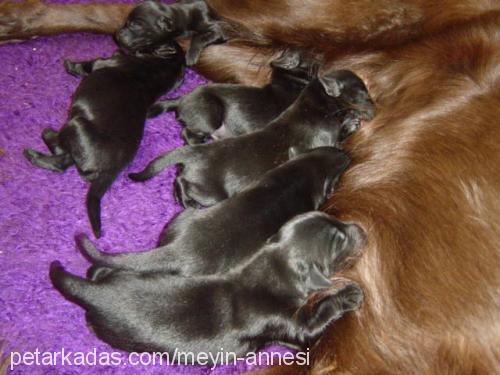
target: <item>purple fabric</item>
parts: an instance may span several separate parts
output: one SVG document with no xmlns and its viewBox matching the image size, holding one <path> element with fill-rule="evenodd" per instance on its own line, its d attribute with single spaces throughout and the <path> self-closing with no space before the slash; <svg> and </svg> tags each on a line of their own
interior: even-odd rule
<svg viewBox="0 0 500 375">
<path fill-rule="evenodd" d="M 46 148 L 41 139 L 41 130 L 46 127 L 60 128 L 65 121 L 71 95 L 80 80 L 65 73 L 62 63 L 64 58 L 79 60 L 111 55 L 115 47 L 110 37 L 85 34 L 77 34 L 38 39 L 25 43 L 0 46 L 0 60 L 2 64 L 0 79 L 0 340 L 5 339 L 7 351 L 56 351 L 89 352 L 96 348 L 99 353 L 116 351 L 96 338 L 86 327 L 83 309 L 67 301 L 52 287 L 48 277 L 48 266 L 51 261 L 60 260 L 67 269 L 82 276 L 89 264 L 75 249 L 73 236 L 79 232 L 91 233 L 84 204 L 87 186 L 73 167 L 62 174 L 36 168 L 29 164 L 22 155 L 23 148 L 29 147 L 45 152 Z M 179 126 L 171 113 L 147 122 L 143 142 L 135 160 L 119 178 L 105 196 L 102 203 L 103 237 L 97 243 L 100 248 L 109 251 L 129 251 L 153 248 L 163 226 L 180 211 L 172 196 L 173 168 L 146 183 L 132 183 L 125 173 L 138 170 L 159 153 L 182 145 Z M 14 374 L 115 374 L 158 374 L 162 373 L 183 374 L 206 374 L 210 369 L 193 366 L 146 367 L 114 366 L 24 366 L 15 367 Z M 169 95 L 174 97 L 187 92 L 206 81 L 194 72 L 188 70 L 182 87 Z M 247 364 L 235 366 L 220 366 L 213 373 L 226 375 L 248 371 Z M 282 352 L 284 348 L 273 348 Z"/>
</svg>

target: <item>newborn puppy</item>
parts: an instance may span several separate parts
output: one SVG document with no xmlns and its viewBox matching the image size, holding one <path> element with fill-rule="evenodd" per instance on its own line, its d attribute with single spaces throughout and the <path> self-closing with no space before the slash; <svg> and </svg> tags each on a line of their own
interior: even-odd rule
<svg viewBox="0 0 500 375">
<path fill-rule="evenodd" d="M 270 236 L 276 233 L 283 224 L 295 215 L 317 209 L 324 201 L 343 171 L 347 168 L 349 161 L 347 155 L 338 149 L 326 147 L 312 150 L 267 173 L 256 183 L 245 191 L 209 208 L 202 210 L 187 209 L 172 221 L 161 237 L 158 248 L 145 252 L 111 254 L 101 253 L 84 235 L 76 238 L 81 251 L 94 265 L 137 271 L 166 271 L 183 275 L 202 274 L 210 274 L 227 271 L 255 253 Z M 91 271 L 98 271 L 95 266 Z"/>
<path fill-rule="evenodd" d="M 83 178 L 91 182 L 86 201 L 89 218 L 95 237 L 101 237 L 100 202 L 102 197 L 125 166 L 132 161 L 142 138 L 147 109 L 164 93 L 179 85 L 183 78 L 184 58 L 180 46 L 174 42 L 150 50 L 141 52 L 140 57 L 128 56 L 118 52 L 108 59 L 100 59 L 78 63 L 65 61 L 66 70 L 71 74 L 85 76 L 74 95 L 68 120 L 59 133 L 49 127 L 43 131 L 41 136 L 53 155 L 46 155 L 30 149 L 25 150 L 24 154 L 29 161 L 36 166 L 61 173 L 74 163 Z"/>
<path fill-rule="evenodd" d="M 57 261 L 51 264 L 50 277 L 55 287 L 67 298 L 85 308 L 88 323 L 99 338 L 116 348 L 138 352 L 148 351 L 172 353 L 176 350 L 198 353 L 205 352 L 214 360 L 222 348 L 239 356 L 256 351 L 267 344 L 278 342 L 289 346 L 305 348 L 315 343 L 327 326 L 347 312 L 357 309 L 362 302 L 363 292 L 354 281 L 321 299 L 311 311 L 303 307 L 311 294 L 332 287 L 330 277 L 342 266 L 347 258 L 355 254 L 358 246 L 363 240 L 363 234 L 359 227 L 342 223 L 318 211 L 297 216 L 284 225 L 277 235 L 273 236 L 252 258 L 223 275 L 184 277 L 174 276 L 159 272 L 139 273 L 120 271 L 108 274 L 97 281 L 86 280 L 69 273 Z"/>
<path fill-rule="evenodd" d="M 182 164 L 182 169 L 175 182 L 178 200 L 186 207 L 210 206 L 240 191 L 257 179 L 264 173 L 288 160 L 290 154 L 296 154 L 315 147 L 336 145 L 343 128 L 355 129 L 360 118 L 371 119 L 374 113 L 374 107 L 364 84 L 359 77 L 349 71 L 333 71 L 320 78 L 312 80 L 304 89 L 296 101 L 276 119 L 264 128 L 252 133 L 207 144 L 183 147 L 163 155 L 151 162 L 144 171 L 128 175 L 134 180 L 143 181 L 152 177 L 171 164 Z M 354 126 L 350 126 L 345 123 L 346 119 L 356 122 Z"/>
<path fill-rule="evenodd" d="M 156 103 L 149 109 L 149 116 L 153 117 L 162 113 L 175 110 L 179 121 L 184 125 L 183 137 L 188 144 L 202 143 L 208 138 L 219 139 L 243 135 L 262 128 L 275 118 L 290 106 L 311 79 L 317 68 L 313 61 L 301 58 L 299 52 L 284 52 L 280 57 L 271 63 L 272 71 L 271 83 L 263 87 L 257 87 L 234 84 L 211 84 L 199 87 L 192 92 L 180 98 Z"/>
<path fill-rule="evenodd" d="M 216 43 L 223 43 L 226 39 L 213 13 L 203 0 L 182 0 L 173 4 L 164 4 L 158 1 L 148 0 L 132 10 L 125 24 L 116 34 L 116 39 L 119 45 L 127 50 L 134 51 L 143 49 L 153 45 L 161 44 L 174 38 L 192 36 L 190 47 L 186 54 L 186 62 L 188 66 L 195 65 L 202 51 L 206 46 Z"/>
</svg>

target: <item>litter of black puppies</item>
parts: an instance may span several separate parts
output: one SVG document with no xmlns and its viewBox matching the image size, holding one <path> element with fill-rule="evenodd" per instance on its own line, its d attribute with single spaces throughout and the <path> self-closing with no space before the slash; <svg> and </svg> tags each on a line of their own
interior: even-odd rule
<svg viewBox="0 0 500 375">
<path fill-rule="evenodd" d="M 264 128 L 249 134 L 238 137 L 226 139 L 207 144 L 188 146 L 169 152 L 155 159 L 142 172 L 128 174 L 134 181 L 144 181 L 154 176 L 168 166 L 174 164 L 181 164 L 182 168 L 175 182 L 175 188 L 178 201 L 185 207 L 208 207 L 241 191 L 257 179 L 264 173 L 288 160 L 291 154 L 297 154 L 316 147 L 336 145 L 344 127 L 356 128 L 360 119 L 370 120 L 374 114 L 374 105 L 362 80 L 351 71 L 331 71 L 309 83 L 294 103 L 277 118 Z M 344 123 L 354 121 L 355 125 Z"/>
<path fill-rule="evenodd" d="M 328 198 L 336 182 L 349 164 L 349 158 L 345 153 L 335 148 L 325 147 L 314 149 L 268 172 L 257 182 L 244 191 L 209 208 L 201 210 L 189 209 L 184 211 L 169 224 L 161 237 L 158 248 L 149 251 L 110 254 L 99 252 L 85 236 L 77 237 L 78 245 L 85 257 L 95 265 L 112 269 L 126 269 L 139 272 L 160 271 L 185 275 L 218 273 L 227 271 L 252 256 L 267 239 L 278 231 L 281 226 L 295 215 L 317 209 Z"/>
<path fill-rule="evenodd" d="M 103 253 L 83 234 L 75 237 L 81 253 L 92 263 L 85 279 L 69 273 L 56 261 L 50 265 L 50 277 L 54 287 L 67 298 L 85 309 L 87 322 L 97 336 L 114 347 L 136 352 L 149 351 L 172 353 L 176 350 L 208 354 L 213 361 L 221 349 L 240 355 L 255 351 L 271 343 L 281 343 L 298 349 L 313 345 L 329 325 L 347 312 L 358 309 L 364 297 L 360 286 L 351 280 L 332 278 L 359 253 L 366 240 L 363 230 L 355 224 L 341 222 L 317 210 L 330 195 L 351 160 L 346 153 L 335 147 L 359 127 L 361 120 L 371 120 L 375 113 L 374 105 L 362 80 L 349 70 L 331 71 L 316 77 L 316 62 L 304 58 L 297 52 L 286 52 L 272 63 L 273 74 L 270 84 L 262 88 L 215 84 L 202 87 L 181 98 L 153 104 L 159 96 L 181 84 L 185 64 L 194 64 L 205 46 L 226 40 L 221 25 L 203 0 L 185 0 L 169 5 L 149 0 L 134 9 L 115 38 L 129 54 L 118 52 L 110 58 L 78 63 L 65 62 L 67 72 L 79 76 L 86 76 L 75 93 L 68 121 L 60 131 L 45 129 L 42 136 L 52 155 L 25 149 L 25 156 L 36 166 L 60 172 L 74 164 L 83 178 L 90 182 L 86 208 L 96 238 L 101 235 L 100 200 L 117 176 L 133 158 L 141 141 L 146 117 L 174 110 L 185 127 L 183 136 L 191 145 L 157 157 L 143 172 L 130 174 L 133 180 L 146 180 L 173 163 L 183 165 L 175 184 L 175 194 L 182 204 L 189 207 L 164 228 L 157 248 L 145 252 Z M 186 58 L 173 38 L 189 35 L 193 36 Z M 215 142 L 198 145 L 211 137 Z M 209 206 L 201 211 L 191 207 Z"/>
<path fill-rule="evenodd" d="M 280 57 L 271 62 L 272 73 L 270 83 L 262 87 L 249 86 L 238 84 L 210 84 L 199 87 L 192 92 L 176 99 L 172 99 L 158 102 L 149 109 L 148 117 L 154 117 L 164 112 L 175 111 L 179 122 L 184 126 L 183 135 L 184 140 L 190 145 L 203 143 L 208 139 L 220 139 L 243 135 L 262 128 L 277 117 L 294 102 L 303 89 L 317 73 L 318 63 L 312 57 L 303 56 L 297 51 L 284 51 Z"/>
<path fill-rule="evenodd" d="M 209 353 L 213 359 L 221 347 L 239 356 L 257 350 L 270 343 L 279 343 L 298 348 L 313 345 L 328 325 L 349 311 L 357 309 L 363 300 L 362 289 L 354 282 L 345 283 L 334 292 L 330 291 L 311 309 L 304 308 L 311 294 L 332 287 L 331 277 L 357 249 L 363 241 L 363 233 L 357 226 L 344 224 L 320 212 L 310 212 L 295 217 L 285 224 L 278 233 L 270 238 L 255 255 L 226 273 L 214 276 L 178 277 L 159 272 L 140 273 L 117 271 L 107 274 L 95 281 L 83 279 L 69 273 L 57 261 L 51 264 L 50 277 L 55 287 L 67 298 L 85 308 L 87 321 L 96 335 L 116 348 L 137 352 L 146 351 L 172 353 L 177 350 L 199 353 Z"/>
<path fill-rule="evenodd" d="M 223 42 L 227 39 L 218 20 L 205 2 L 201 0 L 182 0 L 172 4 L 165 4 L 158 1 L 148 0 L 133 9 L 129 15 L 125 24 L 116 34 L 116 40 L 122 48 L 132 51 L 140 50 L 170 41 L 174 38 L 192 36 L 190 46 L 186 54 L 186 62 L 188 66 L 195 65 L 203 49 L 209 45 Z"/>
<path fill-rule="evenodd" d="M 112 184 L 118 175 L 133 159 L 142 139 L 147 110 L 161 95 L 176 87 L 183 81 L 184 57 L 181 47 L 174 41 L 141 52 L 138 56 L 116 52 L 111 58 L 77 63 L 66 61 L 65 66 L 68 73 L 79 76 L 86 76 L 81 82 L 73 97 L 68 120 L 59 132 L 49 128 L 43 130 L 42 137 L 52 155 L 48 155 L 29 149 L 25 150 L 24 155 L 33 165 L 61 173 L 74 164 L 82 177 L 90 183 L 86 204 L 91 225 L 96 238 L 101 236 L 100 202 L 102 197 Z"/>
</svg>

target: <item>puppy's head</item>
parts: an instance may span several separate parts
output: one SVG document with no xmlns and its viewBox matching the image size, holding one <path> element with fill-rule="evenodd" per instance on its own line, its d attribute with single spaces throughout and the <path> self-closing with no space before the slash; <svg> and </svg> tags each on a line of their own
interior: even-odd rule
<svg viewBox="0 0 500 375">
<path fill-rule="evenodd" d="M 127 19 L 124 26 L 116 33 L 116 40 L 120 47 L 130 51 L 134 51 L 144 49 L 152 45 L 158 45 L 181 34 L 185 30 L 179 30 L 173 10 L 169 6 L 158 1 L 151 0 L 147 0 L 132 10 Z"/>
<path fill-rule="evenodd" d="M 316 76 L 320 65 L 319 61 L 314 60 L 312 57 L 307 57 L 298 51 L 294 50 L 285 50 L 281 55 L 270 63 L 270 65 L 273 70 L 273 75 L 281 74 L 285 74 L 290 78 L 303 81 L 306 85 L 310 80 Z"/>
<path fill-rule="evenodd" d="M 314 193 L 315 207 L 318 208 L 326 199 L 330 197 L 334 190 L 336 184 L 349 165 L 351 160 L 346 153 L 335 147 L 318 147 L 311 149 L 304 149 L 296 146 L 289 149 L 289 158 L 292 159 L 289 165 L 292 167 L 293 163 L 297 163 L 296 167 L 302 171 L 302 178 L 306 175 L 309 180 L 314 181 L 315 186 Z"/>
<path fill-rule="evenodd" d="M 375 113 L 375 107 L 373 102 L 363 81 L 355 74 L 351 71 L 347 70 L 334 70 L 318 77 L 319 81 L 324 90 L 327 95 L 340 101 L 346 107 L 347 111 L 353 113 L 362 119 L 368 121 L 374 117 Z"/>
<path fill-rule="evenodd" d="M 282 251 L 286 253 L 292 264 L 300 276 L 301 281 L 307 293 L 331 287 L 330 277 L 345 266 L 348 259 L 354 257 L 365 243 L 365 234 L 359 226 L 341 222 L 326 214 L 318 211 L 315 211 L 299 215 L 288 221 L 270 241 L 276 242 Z"/>
</svg>

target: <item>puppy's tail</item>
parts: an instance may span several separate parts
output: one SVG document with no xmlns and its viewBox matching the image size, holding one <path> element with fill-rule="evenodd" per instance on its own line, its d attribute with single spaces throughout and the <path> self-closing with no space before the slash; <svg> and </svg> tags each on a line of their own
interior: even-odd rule
<svg viewBox="0 0 500 375">
<path fill-rule="evenodd" d="M 99 238 L 101 235 L 101 200 L 106 191 L 107 191 L 114 181 L 116 176 L 109 176 L 101 177 L 91 182 L 91 185 L 87 193 L 86 202 L 89 219 L 92 227 L 93 232 L 96 238 Z"/>
<path fill-rule="evenodd" d="M 91 300 L 99 295 L 97 292 L 100 287 L 91 282 L 82 278 L 76 276 L 66 271 L 59 261 L 53 261 L 50 266 L 49 276 L 55 288 L 67 299 L 85 308 L 91 307 Z"/>
<path fill-rule="evenodd" d="M 101 251 L 93 244 L 85 234 L 80 234 L 75 237 L 77 246 L 85 258 L 95 265 L 105 267 L 117 269 L 130 270 L 138 272 L 157 271 L 163 271 L 174 274 L 181 272 L 180 266 L 177 263 L 177 257 L 169 256 L 169 252 L 166 248 L 161 249 L 159 248 L 148 251 L 142 252 L 108 254 Z"/>
<path fill-rule="evenodd" d="M 193 147 L 189 146 L 184 146 L 186 147 L 179 148 L 161 155 L 149 163 L 147 167 L 143 171 L 136 173 L 130 173 L 129 176 L 132 180 L 137 181 L 143 181 L 147 180 L 156 175 L 162 171 L 167 167 L 174 164 L 179 164 L 183 162 L 188 155 L 192 153 Z"/>
<path fill-rule="evenodd" d="M 175 98 L 177 99 L 172 99 L 161 101 L 159 101 L 151 106 L 148 110 L 147 114 L 147 118 L 152 118 L 156 117 L 165 112 L 170 112 L 176 110 L 179 104 L 180 98 Z"/>
</svg>

